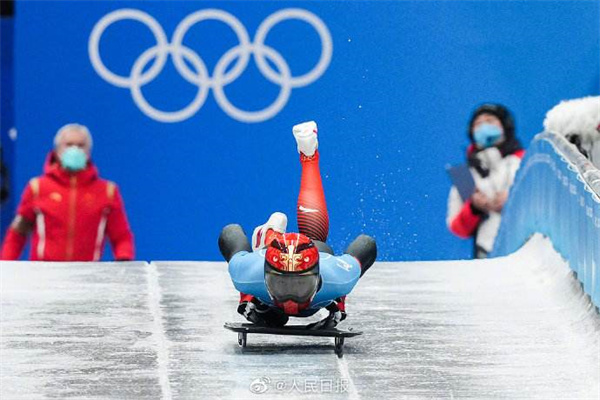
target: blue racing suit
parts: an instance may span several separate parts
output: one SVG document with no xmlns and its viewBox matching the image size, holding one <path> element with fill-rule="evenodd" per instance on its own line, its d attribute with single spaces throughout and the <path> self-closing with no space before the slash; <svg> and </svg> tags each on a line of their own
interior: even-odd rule
<svg viewBox="0 0 600 400">
<path fill-rule="evenodd" d="M 355 286 L 361 275 L 361 267 L 357 259 L 348 254 L 334 256 L 327 253 L 319 252 L 319 269 L 321 281 L 321 285 L 311 302 L 308 308 L 300 312 L 298 316 L 305 317 L 314 314 L 331 303 L 336 299 L 348 295 Z M 229 262 L 229 273 L 236 289 L 240 292 L 254 296 L 263 303 L 274 307 L 275 305 L 268 292 L 264 278 L 265 248 L 255 252 L 241 251 L 235 254 Z"/>
</svg>

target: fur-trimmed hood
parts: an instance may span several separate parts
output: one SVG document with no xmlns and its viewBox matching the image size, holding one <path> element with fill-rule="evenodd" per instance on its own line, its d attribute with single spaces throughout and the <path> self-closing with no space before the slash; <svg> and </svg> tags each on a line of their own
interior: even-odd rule
<svg viewBox="0 0 600 400">
<path fill-rule="evenodd" d="M 544 126 L 545 130 L 566 136 L 573 135 L 579 135 L 585 141 L 593 141 L 600 140 L 600 96 L 589 96 L 587 97 L 562 101 L 548 112 L 544 121 Z"/>
</svg>

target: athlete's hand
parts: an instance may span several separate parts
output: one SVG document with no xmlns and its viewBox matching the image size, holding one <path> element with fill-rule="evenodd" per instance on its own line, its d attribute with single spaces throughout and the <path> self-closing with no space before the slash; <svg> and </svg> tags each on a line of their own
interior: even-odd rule
<svg viewBox="0 0 600 400">
<path fill-rule="evenodd" d="M 478 190 L 476 190 L 474 194 L 473 194 L 471 198 L 473 206 L 482 211 L 489 212 L 490 210 L 490 199 L 482 192 Z"/>
<path fill-rule="evenodd" d="M 257 307 L 253 302 L 249 301 L 243 302 L 239 304 L 238 308 L 238 312 L 246 318 L 250 322 L 254 324 L 263 326 L 268 324 L 264 318 L 264 315 L 266 310 L 262 310 Z"/>
<path fill-rule="evenodd" d="M 508 197 L 508 193 L 507 191 L 503 191 L 499 193 L 498 193 L 496 197 L 491 201 L 490 208 L 493 211 L 500 213 L 502 210 L 505 204 Z"/>
<path fill-rule="evenodd" d="M 339 322 L 343 321 L 346 317 L 346 313 L 340 310 L 333 302 L 332 305 L 328 306 L 329 315 L 325 318 L 317 322 L 307 325 L 307 329 L 315 330 L 324 329 L 329 329 L 333 328 L 337 326 Z"/>
<path fill-rule="evenodd" d="M 272 326 L 277 327 L 284 326 L 290 318 L 281 311 L 280 311 L 260 302 L 256 303 L 250 301 L 240 303 L 238 307 L 238 313 L 242 314 L 248 321 L 256 325 L 265 326 Z"/>
</svg>

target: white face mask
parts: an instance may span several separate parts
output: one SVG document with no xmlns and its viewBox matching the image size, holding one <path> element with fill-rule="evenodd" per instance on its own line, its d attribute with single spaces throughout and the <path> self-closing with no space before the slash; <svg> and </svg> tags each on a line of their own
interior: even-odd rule
<svg viewBox="0 0 600 400">
<path fill-rule="evenodd" d="M 473 137 L 478 147 L 483 148 L 487 148 L 496 144 L 501 138 L 503 133 L 501 128 L 496 125 L 491 124 L 487 123 L 483 123 L 476 128 L 473 133 Z"/>
<path fill-rule="evenodd" d="M 87 156 L 85 152 L 80 148 L 76 146 L 69 146 L 65 150 L 60 157 L 60 161 L 62 166 L 67 170 L 76 172 L 82 170 L 86 167 L 87 163 Z"/>
</svg>

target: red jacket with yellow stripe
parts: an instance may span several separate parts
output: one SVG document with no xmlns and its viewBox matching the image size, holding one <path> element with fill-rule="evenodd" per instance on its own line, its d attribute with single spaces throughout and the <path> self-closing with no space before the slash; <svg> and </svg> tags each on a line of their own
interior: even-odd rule
<svg viewBox="0 0 600 400">
<path fill-rule="evenodd" d="M 27 234 L 18 228 L 19 221 L 32 229 L 32 238 L 30 260 L 57 261 L 95 261 L 100 259 L 106 238 L 110 240 L 115 260 L 132 260 L 134 256 L 133 236 L 125 214 L 123 201 L 116 184 L 99 178 L 97 169 L 90 161 L 84 170 L 72 174 L 61 166 L 53 152 L 48 156 L 44 169 L 44 175 L 32 179 L 25 189 L 17 211 L 17 216 L 7 233 L 0 256 L 4 260 L 15 260 L 20 257 L 27 240 Z"/>
</svg>

